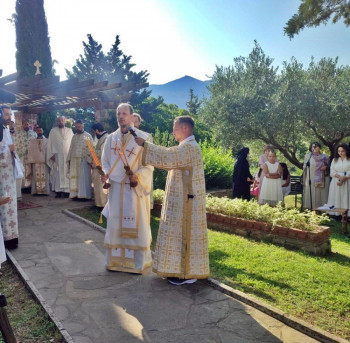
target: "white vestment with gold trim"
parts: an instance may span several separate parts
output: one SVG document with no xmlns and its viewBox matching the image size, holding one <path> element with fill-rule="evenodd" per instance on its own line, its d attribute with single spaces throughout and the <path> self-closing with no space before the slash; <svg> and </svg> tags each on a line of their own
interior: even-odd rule
<svg viewBox="0 0 350 343">
<path fill-rule="evenodd" d="M 176 277 L 185 279 L 196 278 L 201 279 L 209 277 L 208 239 L 207 234 L 205 181 L 201 149 L 193 136 L 182 141 L 178 146 L 167 148 L 145 142 L 143 156 L 143 164 L 149 165 L 169 171 L 166 186 L 160 224 L 153 262 L 153 271 L 163 277 Z"/>
<path fill-rule="evenodd" d="M 77 133 L 73 136 L 67 158 L 67 164 L 69 183 L 69 198 L 80 198 L 91 199 L 92 195 L 91 166 L 92 162 L 89 150 L 85 141 L 87 139 L 92 141 L 92 136 L 88 132 L 84 131 L 82 134 Z"/>
<path fill-rule="evenodd" d="M 43 137 L 40 139 L 33 139 L 29 142 L 27 159 L 27 163 L 30 168 L 26 168 L 26 178 L 28 174 L 31 175 L 31 194 L 43 194 L 50 195 L 49 176 L 49 168 L 46 162 L 47 138 Z"/>
<path fill-rule="evenodd" d="M 109 180 L 111 184 L 107 203 L 102 213 L 107 217 L 107 228 L 104 242 L 107 249 L 106 262 L 107 269 L 111 270 L 140 273 L 152 263 L 150 247 L 151 241 L 149 197 L 151 189 L 153 167 L 149 166 L 142 166 L 141 161 L 143 148 L 137 145 L 131 134 L 122 135 L 120 128 L 108 136 L 104 147 L 101 161 L 104 172 L 109 175 Z M 138 185 L 135 187 L 130 187 L 129 178 L 125 172 L 124 165 L 113 142 L 118 144 L 120 150 L 122 145 L 129 165 L 138 178 Z M 145 139 L 149 138 L 148 134 L 135 128 L 136 135 Z M 114 164 L 115 168 L 111 171 Z"/>
<path fill-rule="evenodd" d="M 98 207 L 103 207 L 106 205 L 107 201 L 107 195 L 104 191 L 103 189 L 103 185 L 101 181 L 101 176 L 96 168 L 95 162 L 94 164 L 93 162 L 92 176 L 92 180 L 94 188 L 94 197 L 95 205 Z M 105 133 L 98 139 L 95 149 L 98 158 L 101 160 L 102 152 L 108 135 L 109 134 Z"/>
<path fill-rule="evenodd" d="M 69 192 L 69 180 L 67 177 L 67 158 L 71 142 L 73 135 L 72 129 L 65 127 L 61 128 L 55 127 L 51 129 L 48 139 L 47 150 L 47 162 L 51 170 L 51 178 L 52 176 L 51 184 L 52 190 L 56 192 Z M 50 158 L 54 157 L 54 161 Z"/>
</svg>

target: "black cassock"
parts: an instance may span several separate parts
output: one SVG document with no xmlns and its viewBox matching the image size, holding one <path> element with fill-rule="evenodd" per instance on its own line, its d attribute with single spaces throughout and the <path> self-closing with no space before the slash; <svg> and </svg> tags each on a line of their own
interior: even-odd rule
<svg viewBox="0 0 350 343">
<path fill-rule="evenodd" d="M 250 200 L 250 186 L 252 183 L 247 181 L 247 178 L 253 179 L 253 178 L 249 170 L 249 164 L 246 158 L 241 160 L 237 160 L 234 167 L 233 176 L 233 182 L 232 186 L 233 194 L 233 198 L 240 198 L 248 200 Z"/>
</svg>

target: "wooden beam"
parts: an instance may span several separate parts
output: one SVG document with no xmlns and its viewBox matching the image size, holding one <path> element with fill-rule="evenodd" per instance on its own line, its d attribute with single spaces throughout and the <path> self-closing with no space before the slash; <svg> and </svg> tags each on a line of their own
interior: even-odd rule
<svg viewBox="0 0 350 343">
<path fill-rule="evenodd" d="M 14 74 L 10 74 L 6 76 L 0 78 L 0 85 L 3 85 L 10 82 L 16 81 L 17 77 L 18 77 L 18 73 L 12 73 Z"/>
<path fill-rule="evenodd" d="M 53 104 L 49 106 L 27 107 L 19 107 L 18 110 L 22 110 L 26 113 L 37 114 L 44 112 L 55 110 L 59 110 L 73 108 L 87 107 L 91 107 L 100 106 L 100 101 L 97 99 L 93 100 L 88 100 L 67 104 L 59 105 L 55 105 Z"/>
</svg>

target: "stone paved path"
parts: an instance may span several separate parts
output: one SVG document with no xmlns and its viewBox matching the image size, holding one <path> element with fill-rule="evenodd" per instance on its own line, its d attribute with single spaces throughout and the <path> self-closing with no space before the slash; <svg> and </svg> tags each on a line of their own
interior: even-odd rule
<svg viewBox="0 0 350 343">
<path fill-rule="evenodd" d="M 106 271 L 104 265 L 103 234 L 61 213 L 62 209 L 88 205 L 90 203 L 79 203 L 66 199 L 56 199 L 52 197 L 33 197 L 25 194 L 24 200 L 41 204 L 43 207 L 19 211 L 20 242 L 19 248 L 11 252 L 76 343 L 132 343 L 136 342 L 209 343 L 219 342 L 226 343 L 271 342 L 310 343 L 316 341 L 247 305 L 235 300 L 212 288 L 204 282 L 183 286 L 173 286 L 149 271 L 145 276 Z"/>
</svg>

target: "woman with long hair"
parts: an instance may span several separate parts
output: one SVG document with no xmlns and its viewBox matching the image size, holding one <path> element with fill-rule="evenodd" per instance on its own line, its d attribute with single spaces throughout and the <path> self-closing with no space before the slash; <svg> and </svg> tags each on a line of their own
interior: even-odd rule
<svg viewBox="0 0 350 343">
<path fill-rule="evenodd" d="M 249 170 L 249 163 L 247 159 L 249 152 L 249 148 L 245 147 L 239 151 L 237 155 L 233 173 L 233 181 L 232 186 L 233 194 L 233 198 L 240 198 L 250 200 L 250 186 L 253 182 L 253 178 Z"/>
<path fill-rule="evenodd" d="M 327 203 L 336 207 L 334 208 L 341 208 L 350 209 L 350 184 L 349 180 L 350 176 L 350 151 L 349 147 L 345 144 L 340 144 L 337 148 L 335 156 L 331 164 L 330 176 L 333 178 L 330 184 L 328 200 Z"/>
<path fill-rule="evenodd" d="M 303 178 L 303 208 L 311 209 L 311 202 L 312 202 L 312 207 L 316 208 L 323 205 L 327 203 L 329 186 L 329 159 L 327 155 L 321 152 L 321 145 L 317 142 L 312 142 L 309 147 L 309 153 L 306 154 L 304 159 Z M 312 201 L 310 201 L 310 192 L 311 194 L 311 199 Z M 311 184 L 311 193 L 310 190 L 310 182 Z"/>
</svg>

